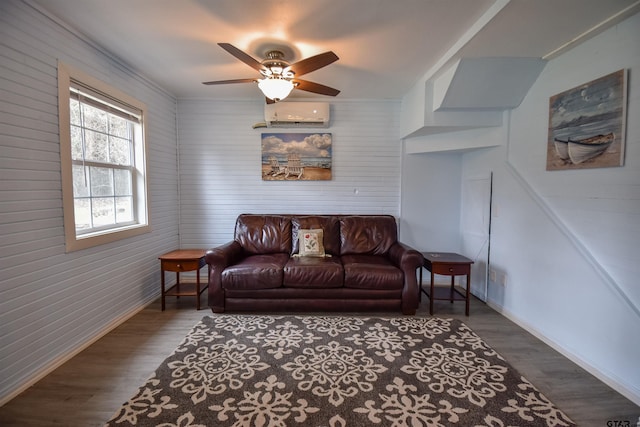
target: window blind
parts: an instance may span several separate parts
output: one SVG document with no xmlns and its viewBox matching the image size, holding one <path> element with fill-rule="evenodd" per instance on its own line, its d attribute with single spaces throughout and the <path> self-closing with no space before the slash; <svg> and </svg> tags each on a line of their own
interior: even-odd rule
<svg viewBox="0 0 640 427">
<path fill-rule="evenodd" d="M 75 99 L 82 103 L 88 104 L 135 123 L 141 124 L 142 118 L 142 111 L 136 107 L 125 103 L 95 89 L 84 85 L 78 81 L 70 80 L 70 98 Z"/>
</svg>

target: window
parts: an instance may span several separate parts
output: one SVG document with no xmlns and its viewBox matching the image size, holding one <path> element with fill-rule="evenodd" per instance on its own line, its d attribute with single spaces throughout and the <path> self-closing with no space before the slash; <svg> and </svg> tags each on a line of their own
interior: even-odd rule
<svg viewBox="0 0 640 427">
<path fill-rule="evenodd" d="M 59 112 L 62 172 L 62 184 L 66 250 L 71 251 L 99 245 L 150 231 L 147 202 L 145 133 L 144 128 L 146 108 L 143 103 L 63 63 L 58 63 Z"/>
</svg>

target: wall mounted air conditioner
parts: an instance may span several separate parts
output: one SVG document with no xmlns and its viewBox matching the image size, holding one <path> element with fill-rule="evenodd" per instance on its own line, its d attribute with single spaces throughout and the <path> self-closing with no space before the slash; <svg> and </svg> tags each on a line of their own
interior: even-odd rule
<svg viewBox="0 0 640 427">
<path fill-rule="evenodd" d="M 321 102 L 279 102 L 265 105 L 265 120 L 267 127 L 292 128 L 325 128 L 329 126 L 330 112 L 329 103 Z"/>
</svg>

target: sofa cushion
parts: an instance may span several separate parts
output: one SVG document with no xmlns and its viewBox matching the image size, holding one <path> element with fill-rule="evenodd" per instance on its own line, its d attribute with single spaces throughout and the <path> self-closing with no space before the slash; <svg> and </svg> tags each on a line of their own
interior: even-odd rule
<svg viewBox="0 0 640 427">
<path fill-rule="evenodd" d="M 336 257 L 329 257 L 325 258 L 319 257 L 291 257 L 284 268 L 284 279 L 283 283 L 284 287 L 293 288 L 335 288 L 343 286 L 343 281 L 344 273 L 340 258 Z"/>
<path fill-rule="evenodd" d="M 345 255 L 341 257 L 344 270 L 344 287 L 349 288 L 384 290 L 399 289 L 403 289 L 404 279 L 403 271 L 396 267 L 386 257 L 375 255 Z"/>
<path fill-rule="evenodd" d="M 325 251 L 323 243 L 323 229 L 300 229 L 298 232 L 298 238 L 297 238 L 299 249 L 299 255 L 302 256 L 325 257 Z"/>
<path fill-rule="evenodd" d="M 262 215 L 242 214 L 237 218 L 235 232 L 235 240 L 239 242 L 247 254 L 291 253 L 291 224 L 288 217 L 280 215 Z"/>
<path fill-rule="evenodd" d="M 379 216 L 346 216 L 340 218 L 341 255 L 352 254 L 361 254 L 382 255 L 387 253 L 392 245 L 397 241 L 397 225 L 394 217 L 389 215 L 381 215 Z"/>
<path fill-rule="evenodd" d="M 245 258 L 238 263 L 227 267 L 222 273 L 221 282 L 224 289 L 268 289 L 281 287 L 283 279 L 283 269 L 289 258 L 288 254 L 279 253 L 277 254 L 253 255 Z"/>
<path fill-rule="evenodd" d="M 326 254 L 340 255 L 340 225 L 337 217 L 333 216 L 321 216 L 307 215 L 305 216 L 295 216 L 291 218 L 292 238 L 292 254 L 299 254 L 299 243 L 297 238 L 299 229 L 323 229 L 323 243 Z"/>
</svg>

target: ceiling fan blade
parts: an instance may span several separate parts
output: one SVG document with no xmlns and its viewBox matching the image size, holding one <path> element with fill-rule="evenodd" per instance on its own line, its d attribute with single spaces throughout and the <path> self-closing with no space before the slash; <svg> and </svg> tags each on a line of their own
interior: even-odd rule
<svg viewBox="0 0 640 427">
<path fill-rule="evenodd" d="M 208 85 L 230 84 L 237 83 L 248 83 L 258 81 L 255 79 L 250 78 L 246 78 L 244 79 L 235 79 L 229 80 L 215 81 L 203 82 L 203 84 Z"/>
<path fill-rule="evenodd" d="M 262 71 L 266 69 L 263 65 L 252 57 L 241 50 L 232 45 L 228 43 L 218 43 L 218 45 L 224 49 L 229 53 L 241 61 L 258 71 Z"/>
<path fill-rule="evenodd" d="M 330 96 L 337 96 L 341 91 L 321 84 L 299 79 L 294 79 L 293 81 L 296 85 L 296 89 L 302 90 L 319 94 Z"/>
<path fill-rule="evenodd" d="M 339 59 L 337 55 L 331 51 L 327 52 L 310 57 L 297 62 L 289 66 L 288 69 L 294 72 L 296 76 L 300 76 L 318 69 L 328 65 L 334 62 Z"/>
</svg>

